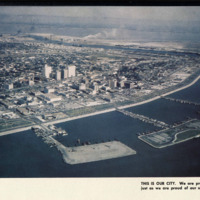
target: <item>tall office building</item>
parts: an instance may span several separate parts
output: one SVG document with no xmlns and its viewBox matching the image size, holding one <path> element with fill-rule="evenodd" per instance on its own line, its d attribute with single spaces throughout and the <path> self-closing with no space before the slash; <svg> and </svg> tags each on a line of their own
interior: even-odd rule
<svg viewBox="0 0 200 200">
<path fill-rule="evenodd" d="M 46 63 L 43 70 L 43 74 L 45 78 L 49 78 L 52 71 L 52 69 L 50 65 L 49 67 Z"/>
<path fill-rule="evenodd" d="M 86 88 L 88 89 L 90 84 L 89 81 L 90 80 L 86 78 L 85 81 Z"/>
<path fill-rule="evenodd" d="M 109 80 L 109 86 L 112 90 L 113 89 L 117 87 L 117 80 L 113 79 L 115 80 Z"/>
<path fill-rule="evenodd" d="M 62 71 L 58 70 L 56 72 L 56 80 L 61 80 L 61 72 Z"/>
<path fill-rule="evenodd" d="M 68 77 L 71 77 L 76 76 L 76 66 L 72 65 L 69 65 L 68 68 Z"/>
<path fill-rule="evenodd" d="M 98 82 L 97 84 L 95 81 L 94 86 L 94 91 L 98 92 L 99 88 Z"/>
<path fill-rule="evenodd" d="M 68 68 L 67 70 L 66 68 L 62 70 L 61 78 L 64 79 L 68 78 Z"/>
</svg>

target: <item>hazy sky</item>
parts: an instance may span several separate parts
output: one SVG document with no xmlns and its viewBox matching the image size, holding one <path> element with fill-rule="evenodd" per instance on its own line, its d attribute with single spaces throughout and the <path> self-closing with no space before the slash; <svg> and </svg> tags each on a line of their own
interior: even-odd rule
<svg viewBox="0 0 200 200">
<path fill-rule="evenodd" d="M 24 15 L 28 14 L 29 15 L 36 15 L 59 16 L 84 17 L 82 16 L 95 18 L 102 17 L 123 18 L 136 19 L 148 19 L 153 20 L 157 19 L 162 20 L 170 20 L 193 21 L 200 21 L 200 7 L 97 7 L 41 7 L 14 7 L 2 6 L 0 9 L 0 14 L 5 14 Z"/>
</svg>

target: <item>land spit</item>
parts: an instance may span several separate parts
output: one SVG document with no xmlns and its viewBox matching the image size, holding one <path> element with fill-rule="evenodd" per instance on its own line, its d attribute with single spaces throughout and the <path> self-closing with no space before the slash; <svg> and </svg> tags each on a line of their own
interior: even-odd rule
<svg viewBox="0 0 200 200">
<path fill-rule="evenodd" d="M 51 136 L 51 138 L 54 142 L 58 150 L 62 153 L 64 162 L 71 165 L 76 164 L 92 162 L 97 161 L 104 160 L 121 157 L 128 156 L 136 154 L 136 151 L 132 149 L 124 144 L 118 141 L 114 141 L 96 144 L 87 145 L 75 147 L 66 147 L 62 144 L 53 138 Z"/>
</svg>

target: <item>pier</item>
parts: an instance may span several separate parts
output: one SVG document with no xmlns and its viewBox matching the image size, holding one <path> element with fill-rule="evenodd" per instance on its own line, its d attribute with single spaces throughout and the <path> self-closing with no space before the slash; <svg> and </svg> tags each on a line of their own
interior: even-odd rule
<svg viewBox="0 0 200 200">
<path fill-rule="evenodd" d="M 43 141 L 48 144 L 51 145 L 52 148 L 55 144 L 54 140 L 53 140 L 52 136 L 55 136 L 61 134 L 64 136 L 68 134 L 67 133 L 66 131 L 59 128 L 55 127 L 51 125 L 52 126 L 48 127 L 43 124 L 34 126 L 31 128 L 35 133 L 38 137 L 42 137 Z"/>
<path fill-rule="evenodd" d="M 155 126 L 163 128 L 167 128 L 171 126 L 169 125 L 164 122 L 151 118 L 150 118 L 146 116 L 142 115 L 127 111 L 123 109 L 116 109 L 116 111 L 117 111 L 124 114 L 125 115 L 129 116 L 135 119 L 138 119 L 144 122 L 152 124 Z"/>
<path fill-rule="evenodd" d="M 200 106 L 200 103 L 192 102 L 187 100 L 177 99 L 169 97 L 164 97 L 162 96 L 161 98 L 171 101 L 172 101 L 184 104 L 188 104 L 198 106 Z"/>
<path fill-rule="evenodd" d="M 91 144 L 88 142 L 83 144 L 83 145 L 71 147 L 67 147 L 54 138 L 53 139 L 54 133 L 52 130 L 53 129 L 54 131 L 54 127 L 48 127 L 44 125 L 39 125 L 41 126 L 36 126 L 32 127 L 32 129 L 36 134 L 37 136 L 42 137 L 43 141 L 48 144 L 52 147 L 56 147 L 61 153 L 63 157 L 64 162 L 71 165 L 76 164 L 91 162 L 116 158 L 133 155 L 136 154 L 136 151 L 122 143 L 118 141 L 112 141 L 106 142 L 102 141 L 101 143 L 95 144 Z M 80 143 L 80 139 L 78 139 L 78 143 Z"/>
<path fill-rule="evenodd" d="M 57 148 L 61 153 L 63 157 L 64 162 L 68 164 L 74 165 L 75 164 L 85 163 L 110 159 L 128 156 L 135 155 L 136 151 L 122 143 L 117 141 L 114 141 L 96 144 L 83 146 L 73 147 L 66 147 L 62 144 L 53 138 L 51 137 L 52 140 Z"/>
</svg>

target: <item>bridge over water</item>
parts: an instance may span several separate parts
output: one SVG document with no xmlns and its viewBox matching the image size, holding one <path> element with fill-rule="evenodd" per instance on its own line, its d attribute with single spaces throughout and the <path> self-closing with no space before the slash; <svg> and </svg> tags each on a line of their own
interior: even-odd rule
<svg viewBox="0 0 200 200">
<path fill-rule="evenodd" d="M 116 112 L 117 111 L 124 114 L 125 115 L 129 116 L 135 119 L 138 119 L 144 122 L 152 124 L 155 126 L 163 128 L 167 128 L 171 126 L 165 123 L 166 122 L 161 121 L 151 118 L 150 118 L 146 116 L 142 115 L 127 111 L 127 110 L 116 108 Z"/>
<path fill-rule="evenodd" d="M 180 103 L 193 105 L 198 106 L 200 106 L 200 103 L 192 102 L 187 100 L 177 99 L 169 97 L 164 97 L 162 96 L 161 98 L 171 101 L 179 102 Z"/>
</svg>

